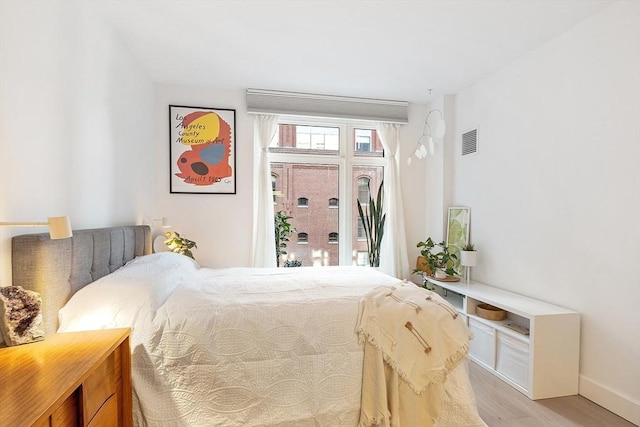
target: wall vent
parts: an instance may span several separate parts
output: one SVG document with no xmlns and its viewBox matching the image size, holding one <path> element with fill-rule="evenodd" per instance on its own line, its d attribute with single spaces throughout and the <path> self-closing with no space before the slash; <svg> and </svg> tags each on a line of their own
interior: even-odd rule
<svg viewBox="0 0 640 427">
<path fill-rule="evenodd" d="M 477 136 L 478 130 L 477 128 L 466 132 L 462 134 L 462 153 L 461 151 L 462 156 L 472 154 L 477 152 Z"/>
</svg>

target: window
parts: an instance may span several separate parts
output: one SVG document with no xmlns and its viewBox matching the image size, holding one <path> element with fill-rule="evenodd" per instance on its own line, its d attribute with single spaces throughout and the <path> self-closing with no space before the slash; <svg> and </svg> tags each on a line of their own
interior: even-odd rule
<svg viewBox="0 0 640 427">
<path fill-rule="evenodd" d="M 363 264 L 358 261 L 358 252 L 367 253 L 367 243 L 362 236 L 364 232 L 358 224 L 359 218 L 356 200 L 360 197 L 368 205 L 369 196 L 368 183 L 374 191 L 382 180 L 385 161 L 380 142 L 372 123 L 360 121 L 350 122 L 333 119 L 317 119 L 294 117 L 280 117 L 278 132 L 269 147 L 272 173 L 278 177 L 278 193 L 277 202 L 274 206 L 274 211 L 284 210 L 291 211 L 292 206 L 304 207 L 304 209 L 294 209 L 290 221 L 292 227 L 306 232 L 298 234 L 298 246 L 287 252 L 305 265 L 313 266 L 336 265 L 367 265 L 368 261 Z"/>
<path fill-rule="evenodd" d="M 355 144 L 354 149 L 354 156 L 383 157 L 384 153 L 382 144 L 375 130 L 369 129 L 360 129 L 356 128 L 354 131 L 354 140 Z"/>
<path fill-rule="evenodd" d="M 368 251 L 357 251 L 356 261 L 356 265 L 361 266 L 368 266 L 369 264 L 368 255 Z"/>
<path fill-rule="evenodd" d="M 366 152 L 370 152 L 371 150 L 371 141 L 370 136 L 366 135 L 359 135 L 356 131 L 356 144 L 355 151 L 361 153 Z"/>
<path fill-rule="evenodd" d="M 340 130 L 338 127 L 324 126 L 310 126 L 287 124 L 280 124 L 278 132 L 270 144 L 271 151 L 290 152 L 323 152 L 326 154 L 338 154 L 340 143 Z"/>
<path fill-rule="evenodd" d="M 339 144 L 339 132 L 337 128 L 322 127 L 314 126 L 296 126 L 296 134 L 297 142 L 296 147 L 305 149 L 326 150 L 338 150 Z"/>
<path fill-rule="evenodd" d="M 360 240 L 365 240 L 366 238 L 363 221 L 362 220 L 359 216 L 358 218 L 357 229 L 357 239 Z"/>
<path fill-rule="evenodd" d="M 272 174 L 271 177 L 272 185 L 273 203 L 276 204 L 276 198 L 278 194 L 277 189 L 277 176 L 276 176 Z"/>
<path fill-rule="evenodd" d="M 370 189 L 370 178 L 366 177 L 361 177 L 357 179 L 358 187 L 358 193 L 357 198 L 361 205 L 369 205 Z"/>
</svg>

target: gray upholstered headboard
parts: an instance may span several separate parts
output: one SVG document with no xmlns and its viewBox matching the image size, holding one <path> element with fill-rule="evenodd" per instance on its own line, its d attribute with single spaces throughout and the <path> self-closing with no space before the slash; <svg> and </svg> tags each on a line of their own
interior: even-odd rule
<svg viewBox="0 0 640 427">
<path fill-rule="evenodd" d="M 152 252 L 151 230 L 149 226 L 124 226 L 85 230 L 74 230 L 72 239 L 51 240 L 48 234 L 31 234 L 12 237 L 12 285 L 39 292 L 42 299 L 42 310 L 44 327 L 47 334 L 54 333 L 58 326 L 58 311 L 70 298 L 73 294 L 86 285 L 116 270 L 132 259 Z"/>
</svg>

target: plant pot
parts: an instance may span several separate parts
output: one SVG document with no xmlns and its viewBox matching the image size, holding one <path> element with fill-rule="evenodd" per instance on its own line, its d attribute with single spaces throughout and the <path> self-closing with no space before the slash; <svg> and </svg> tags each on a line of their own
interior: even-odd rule
<svg viewBox="0 0 640 427">
<path fill-rule="evenodd" d="M 464 266 L 476 266 L 477 264 L 477 251 L 460 251 L 460 264 Z"/>
<path fill-rule="evenodd" d="M 444 270 L 440 269 L 436 269 L 434 276 L 437 279 L 445 279 L 447 278 L 447 274 Z"/>
<path fill-rule="evenodd" d="M 424 272 L 429 276 L 433 275 L 432 274 L 432 273 L 427 262 L 427 259 L 423 256 L 418 256 L 416 262 L 416 269 L 420 270 Z"/>
</svg>

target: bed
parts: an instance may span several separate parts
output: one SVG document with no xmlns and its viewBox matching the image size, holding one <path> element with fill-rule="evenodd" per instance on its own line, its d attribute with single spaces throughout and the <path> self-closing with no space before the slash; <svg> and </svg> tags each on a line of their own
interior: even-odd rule
<svg viewBox="0 0 640 427">
<path fill-rule="evenodd" d="M 364 296 L 381 289 L 405 289 L 415 286 L 387 276 L 373 269 L 358 267 L 309 267 L 262 269 L 242 268 L 210 269 L 200 267 L 190 258 L 169 252 L 152 254 L 151 231 L 147 225 L 74 231 L 72 239 L 50 240 L 47 234 L 15 236 L 12 240 L 12 263 L 13 285 L 40 292 L 43 302 L 43 316 L 46 333 L 121 327 L 131 327 L 134 421 L 137 426 L 359 426 L 363 378 L 368 374 L 364 359 L 366 344 L 356 331 Z M 447 372 L 441 406 L 434 426 L 485 426 L 478 415 L 465 359 Z"/>
</svg>

